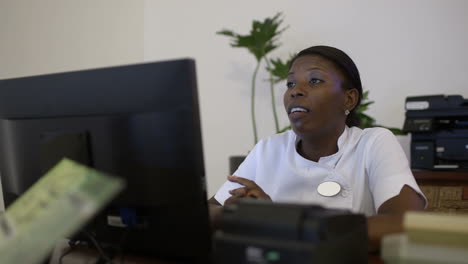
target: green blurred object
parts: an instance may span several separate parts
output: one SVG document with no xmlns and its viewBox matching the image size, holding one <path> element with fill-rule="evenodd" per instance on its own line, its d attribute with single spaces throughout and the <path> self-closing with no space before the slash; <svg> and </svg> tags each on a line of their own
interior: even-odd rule
<svg viewBox="0 0 468 264">
<path fill-rule="evenodd" d="M 356 112 L 357 115 L 360 119 L 360 123 L 359 127 L 363 129 L 365 128 L 378 127 L 383 127 L 388 129 L 395 135 L 407 135 L 399 128 L 388 127 L 381 125 L 377 124 L 375 119 L 365 113 L 364 112 L 368 110 L 370 105 L 374 104 L 375 102 L 369 100 L 369 91 L 364 91 L 363 94 L 361 104 L 357 107 Z"/>
<path fill-rule="evenodd" d="M 290 65 L 296 54 L 290 54 L 288 59 L 285 61 L 279 58 L 268 60 L 267 61 L 267 70 L 270 74 L 270 86 L 272 98 L 272 105 L 275 105 L 274 84 L 278 83 L 283 82 L 287 79 L 289 72 Z M 290 125 L 287 126 L 281 129 L 279 129 L 278 121 L 275 108 L 273 108 L 274 118 L 275 116 L 276 133 L 280 133 L 284 132 L 289 129 L 290 129 Z"/>
<path fill-rule="evenodd" d="M 242 35 L 226 29 L 217 32 L 217 34 L 226 36 L 231 39 L 230 46 L 237 48 L 246 48 L 251 54 L 255 56 L 257 63 L 253 73 L 251 85 L 251 114 L 254 137 L 254 144 L 258 143 L 257 126 L 255 116 L 255 84 L 259 68 L 262 61 L 265 61 L 267 68 L 276 69 L 274 63 L 268 59 L 267 55 L 281 45 L 278 41 L 279 35 L 287 29 L 287 27 L 280 27 L 283 21 L 281 13 L 277 13 L 273 18 L 266 18 L 262 21 L 254 20 L 249 34 L 245 35 Z M 276 132 L 280 131 L 279 130 L 278 120 L 276 111 L 274 90 L 273 87 L 275 79 L 271 71 L 267 71 L 270 73 L 270 86 L 272 109 L 275 122 Z M 277 60 L 274 62 L 283 63 Z M 269 65 L 273 63 L 273 68 Z"/>
<path fill-rule="evenodd" d="M 273 79 L 274 83 L 278 83 L 286 80 L 288 76 L 289 72 L 290 65 L 292 61 L 295 56 L 295 54 L 290 54 L 289 58 L 285 61 L 284 61 L 280 58 L 273 59 L 269 60 L 269 65 L 267 69 L 273 77 Z"/>
<path fill-rule="evenodd" d="M 33 264 L 41 262 L 53 248 L 59 239 L 70 236 L 89 221 L 92 217 L 118 194 L 126 186 L 122 178 L 114 177 L 65 158 L 43 176 L 9 207 L 0 217 L 0 263 L 29 263 Z"/>
</svg>

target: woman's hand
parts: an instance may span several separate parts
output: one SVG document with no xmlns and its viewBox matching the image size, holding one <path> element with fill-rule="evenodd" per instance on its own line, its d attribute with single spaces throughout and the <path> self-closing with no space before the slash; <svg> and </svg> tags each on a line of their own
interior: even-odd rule
<svg viewBox="0 0 468 264">
<path fill-rule="evenodd" d="M 266 200 L 272 201 L 271 200 L 270 196 L 263 191 L 256 183 L 250 180 L 243 178 L 235 176 L 228 176 L 229 181 L 238 183 L 244 186 L 236 189 L 230 190 L 229 192 L 232 196 L 225 201 L 225 204 L 235 203 L 239 201 L 240 199 L 245 198 L 250 198 Z"/>
</svg>

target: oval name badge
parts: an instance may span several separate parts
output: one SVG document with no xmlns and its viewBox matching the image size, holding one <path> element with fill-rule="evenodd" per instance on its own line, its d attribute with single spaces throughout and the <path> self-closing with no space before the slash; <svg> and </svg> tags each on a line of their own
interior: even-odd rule
<svg viewBox="0 0 468 264">
<path fill-rule="evenodd" d="M 323 196 L 327 197 L 331 197 L 337 195 L 341 190 L 341 186 L 339 183 L 332 181 L 325 181 L 327 182 L 322 182 L 317 188 L 318 193 Z"/>
</svg>

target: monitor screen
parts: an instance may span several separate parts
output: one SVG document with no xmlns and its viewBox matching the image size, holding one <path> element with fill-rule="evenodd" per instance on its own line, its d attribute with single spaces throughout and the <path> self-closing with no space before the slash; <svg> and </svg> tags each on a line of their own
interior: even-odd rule
<svg viewBox="0 0 468 264">
<path fill-rule="evenodd" d="M 166 259 L 201 260 L 208 256 L 210 249 L 210 235 L 196 79 L 195 62 L 189 59 L 157 62 L 0 80 L 0 171 L 4 198 L 6 207 L 24 192 L 64 156 L 102 171 L 125 178 L 128 187 L 83 230 L 102 244 L 128 252 L 133 251 L 154 255 Z"/>
</svg>

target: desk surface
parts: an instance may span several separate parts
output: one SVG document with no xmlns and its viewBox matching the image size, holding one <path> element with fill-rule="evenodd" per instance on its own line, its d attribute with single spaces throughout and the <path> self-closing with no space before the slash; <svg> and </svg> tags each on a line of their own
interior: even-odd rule
<svg viewBox="0 0 468 264">
<path fill-rule="evenodd" d="M 66 254 L 62 261 L 63 264 L 88 264 L 95 263 L 98 258 L 98 254 L 96 250 L 91 249 L 82 247 L 72 251 L 68 254 Z M 127 264 L 176 264 L 178 263 L 163 261 L 152 258 L 137 256 L 123 256 L 123 258 L 118 256 L 113 259 L 118 263 Z M 63 243 L 61 242 L 56 248 L 51 259 L 49 264 L 58 264 L 60 256 L 62 256 L 69 248 L 67 242 Z M 371 264 L 383 264 L 383 262 L 378 254 L 369 254 L 368 263 Z"/>
<path fill-rule="evenodd" d="M 87 264 L 96 263 L 99 258 L 99 254 L 96 250 L 84 247 L 75 247 L 72 251 L 66 252 L 70 249 L 67 243 L 60 242 L 55 249 L 51 258 L 49 264 Z M 174 262 L 169 262 L 147 257 L 137 256 L 130 256 L 125 255 L 121 256 L 116 256 L 112 259 L 114 263 L 129 264 L 178 264 Z M 61 263 L 60 261 L 60 257 L 63 256 Z"/>
<path fill-rule="evenodd" d="M 423 170 L 419 170 L 413 169 L 412 171 L 414 176 L 416 180 L 421 181 L 433 180 L 434 181 L 455 181 L 464 182 L 468 184 L 468 171 L 439 171 Z"/>
</svg>

